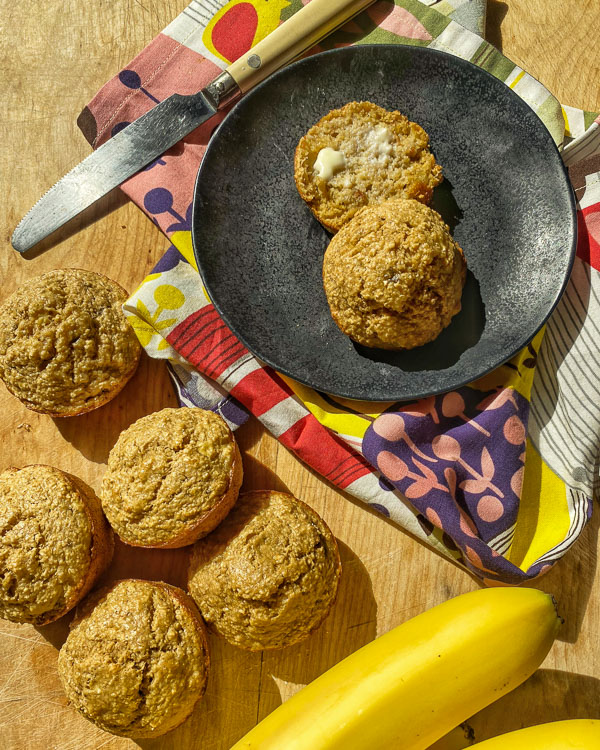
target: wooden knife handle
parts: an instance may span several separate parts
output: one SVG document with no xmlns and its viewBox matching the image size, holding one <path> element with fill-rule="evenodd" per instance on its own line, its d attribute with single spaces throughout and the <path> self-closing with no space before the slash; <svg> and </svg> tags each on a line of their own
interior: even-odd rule
<svg viewBox="0 0 600 750">
<path fill-rule="evenodd" d="M 227 71 L 236 82 L 242 92 L 246 92 L 276 70 L 300 55 L 373 2 L 375 0 L 312 0 L 309 4 L 302 8 L 241 57 L 228 67 Z"/>
</svg>

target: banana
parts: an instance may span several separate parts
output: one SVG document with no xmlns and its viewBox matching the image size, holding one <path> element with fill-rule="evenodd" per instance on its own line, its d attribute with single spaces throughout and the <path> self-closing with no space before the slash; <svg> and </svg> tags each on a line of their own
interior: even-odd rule
<svg viewBox="0 0 600 750">
<path fill-rule="evenodd" d="M 600 721 L 591 719 L 580 719 L 552 722 L 530 727 L 498 736 L 473 745 L 471 750 L 598 750 L 600 746 Z"/>
<path fill-rule="evenodd" d="M 533 588 L 494 588 L 477 590 L 454 598 L 417 616 L 363 647 L 333 667 L 286 701 L 233 746 L 232 750 L 419 750 L 424 750 L 463 721 L 520 684 L 534 672 L 548 653 L 561 623 L 551 597 Z"/>
</svg>

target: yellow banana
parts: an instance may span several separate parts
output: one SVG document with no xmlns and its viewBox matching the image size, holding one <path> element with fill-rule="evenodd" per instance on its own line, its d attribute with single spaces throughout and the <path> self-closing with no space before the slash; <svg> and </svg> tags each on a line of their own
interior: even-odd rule
<svg viewBox="0 0 600 750">
<path fill-rule="evenodd" d="M 473 745 L 471 750 L 598 750 L 600 746 L 600 721 L 591 719 L 582 719 L 578 720 L 567 720 L 547 723 L 507 733 Z"/>
<path fill-rule="evenodd" d="M 413 618 L 355 652 L 302 689 L 269 715 L 230 750 L 423 750 L 466 719 L 520 684 L 537 669 L 552 645 L 560 624 L 552 598 L 536 589 L 520 588 L 494 588 L 474 591 L 454 598 Z"/>
</svg>

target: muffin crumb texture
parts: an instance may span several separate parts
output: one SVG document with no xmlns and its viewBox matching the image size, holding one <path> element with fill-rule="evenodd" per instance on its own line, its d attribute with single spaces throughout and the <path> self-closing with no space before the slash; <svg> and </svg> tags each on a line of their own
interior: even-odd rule
<svg viewBox="0 0 600 750">
<path fill-rule="evenodd" d="M 242 478 L 242 464 L 236 442 L 225 421 L 213 412 L 195 408 L 178 408 L 162 410 L 141 418 L 122 433 L 110 453 L 101 493 L 103 508 L 113 528 L 126 543 L 142 546 L 180 546 L 191 543 L 214 528 L 223 518 L 236 500 Z"/>
<path fill-rule="evenodd" d="M 362 209 L 333 238 L 326 251 L 323 264 L 323 284 L 332 315 L 340 330 L 361 345 L 385 349 L 410 349 L 434 340 L 460 310 L 466 267 L 462 250 L 453 239 L 448 227 L 434 210 L 413 199 L 387 202 Z"/>
<path fill-rule="evenodd" d="M 74 605 L 82 592 L 82 586 L 91 584 L 89 578 L 90 568 L 93 563 L 93 527 L 79 488 L 69 476 L 51 466 L 34 465 L 16 469 L 8 469 L 0 475 L 0 617 L 14 621 L 41 625 L 56 619 Z M 100 502 L 96 500 L 99 515 Z M 110 546 L 105 538 L 105 547 Z"/>
<path fill-rule="evenodd" d="M 252 651 L 285 647 L 303 639 L 324 620 L 335 599 L 340 571 L 340 561 L 335 539 L 324 522 L 313 510 L 287 493 L 271 491 L 256 491 L 242 494 L 232 512 L 217 529 L 194 546 L 190 570 L 189 589 L 209 627 L 233 644 Z"/>
<path fill-rule="evenodd" d="M 316 218 L 330 231 L 338 231 L 362 207 L 391 199 L 410 198 L 429 204 L 433 190 L 442 180 L 442 171 L 429 149 L 429 137 L 423 128 L 396 111 L 388 111 L 370 102 L 350 102 L 341 108 L 330 111 L 302 137 L 296 150 L 294 164 L 296 185 L 300 195 L 308 204 Z"/>
<path fill-rule="evenodd" d="M 121 307 L 127 296 L 126 292 L 115 282 L 97 273 L 76 269 L 64 269 L 49 272 L 22 285 L 0 307 L 0 376 L 9 390 L 30 409 L 55 416 L 73 416 L 101 406 L 115 396 L 133 374 L 138 364 L 141 348 L 133 331 L 125 319 Z"/>
<path fill-rule="evenodd" d="M 195 606 L 184 592 L 166 584 L 134 580 L 119 582 L 76 622 L 60 652 L 58 661 L 59 675 L 68 699 L 77 710 L 103 730 L 131 738 L 148 738 L 158 736 L 176 727 L 187 718 L 204 692 L 207 678 L 208 662 L 206 642 L 199 615 L 194 615 Z"/>
</svg>

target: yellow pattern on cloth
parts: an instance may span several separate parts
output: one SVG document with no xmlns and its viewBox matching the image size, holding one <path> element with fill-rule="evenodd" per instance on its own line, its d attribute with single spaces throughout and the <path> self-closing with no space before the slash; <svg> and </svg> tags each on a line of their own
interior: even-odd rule
<svg viewBox="0 0 600 750">
<path fill-rule="evenodd" d="M 534 446 L 528 440 L 524 479 L 514 537 L 511 546 L 505 555 L 508 560 L 525 571 L 545 553 L 557 545 L 565 538 L 571 523 L 567 500 L 565 483 L 547 466 Z"/>
</svg>

